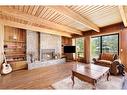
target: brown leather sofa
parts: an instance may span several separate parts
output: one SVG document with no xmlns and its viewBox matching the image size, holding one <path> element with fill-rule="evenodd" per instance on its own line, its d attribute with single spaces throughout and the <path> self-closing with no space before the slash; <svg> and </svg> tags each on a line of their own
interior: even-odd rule
<svg viewBox="0 0 127 95">
<path fill-rule="evenodd" d="M 118 70 L 116 62 L 119 62 L 120 64 L 120 60 L 118 59 L 118 55 L 117 54 L 107 53 L 102 53 L 100 54 L 98 59 L 93 58 L 94 64 L 103 66 L 110 67 L 110 73 L 114 75 L 117 75 L 119 71 Z"/>
</svg>

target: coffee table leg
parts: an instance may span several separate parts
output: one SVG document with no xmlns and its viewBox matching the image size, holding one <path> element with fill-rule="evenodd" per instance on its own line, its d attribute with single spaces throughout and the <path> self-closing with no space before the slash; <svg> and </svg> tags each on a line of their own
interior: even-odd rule
<svg viewBox="0 0 127 95">
<path fill-rule="evenodd" d="M 71 78 L 73 83 L 72 85 L 73 87 L 75 83 L 74 80 L 74 76 L 72 72 L 72 77 Z"/>
<path fill-rule="evenodd" d="M 107 75 L 107 81 L 109 81 L 110 72 L 108 72 Z"/>
<path fill-rule="evenodd" d="M 93 88 L 91 89 L 96 90 L 96 81 L 94 81 L 93 84 Z"/>
</svg>

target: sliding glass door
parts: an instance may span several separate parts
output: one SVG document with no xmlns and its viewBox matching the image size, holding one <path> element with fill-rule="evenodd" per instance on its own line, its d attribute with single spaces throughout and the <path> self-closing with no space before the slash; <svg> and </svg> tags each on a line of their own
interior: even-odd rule
<svg viewBox="0 0 127 95">
<path fill-rule="evenodd" d="M 73 53 L 74 60 L 75 59 L 80 57 L 84 57 L 84 37 L 82 37 L 78 38 L 72 39 L 72 43 L 75 47 L 76 45 L 76 53 Z"/>
<path fill-rule="evenodd" d="M 109 53 L 114 53 L 119 54 L 119 35 L 117 34 L 110 34 L 112 35 L 108 35 L 93 37 L 91 39 L 91 59 L 94 58 L 100 57 L 99 56 L 99 54 L 104 52 Z"/>
<path fill-rule="evenodd" d="M 100 48 L 101 45 L 100 44 L 100 37 L 95 37 L 91 39 L 91 57 L 94 58 L 92 57 L 97 58 L 101 51 L 100 50 L 101 46 Z"/>
<path fill-rule="evenodd" d="M 84 57 L 84 37 L 80 37 L 82 38 L 76 38 L 76 56 L 79 57 Z"/>
</svg>

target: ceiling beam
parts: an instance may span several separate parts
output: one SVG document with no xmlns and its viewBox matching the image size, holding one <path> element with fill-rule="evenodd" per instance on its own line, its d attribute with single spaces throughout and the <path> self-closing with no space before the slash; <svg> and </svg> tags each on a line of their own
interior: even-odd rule
<svg viewBox="0 0 127 95">
<path fill-rule="evenodd" d="M 42 28 L 30 25 L 23 24 L 11 21 L 2 19 L 0 19 L 0 24 L 7 25 L 8 26 L 15 27 L 19 28 L 26 29 L 34 31 L 42 32 L 52 34 L 58 35 L 62 36 L 71 37 L 71 34 L 69 33 L 58 31 L 50 29 Z"/>
<path fill-rule="evenodd" d="M 40 24 L 48 28 L 58 30 L 63 31 L 74 34 L 82 35 L 82 32 L 78 30 L 71 28 L 70 27 L 58 24 L 55 23 L 50 21 L 46 20 L 45 19 L 30 15 L 21 11 L 14 9 L 6 7 L 2 7 L 4 6 L 0 7 L 0 9 L 1 13 L 11 16 L 15 17 L 16 18 L 31 22 L 31 23 L 35 23 Z"/>
<path fill-rule="evenodd" d="M 64 6 L 45 6 L 51 8 L 58 12 L 71 18 L 74 19 L 74 20 L 79 22 L 83 24 L 84 26 L 96 31 L 96 32 L 100 32 L 99 27 L 92 22 L 86 18 L 83 17 L 79 14 Z"/>
<path fill-rule="evenodd" d="M 125 27 L 127 27 L 127 19 L 126 14 L 124 8 L 125 7 L 121 5 L 120 7 L 119 5 L 119 9 L 121 17 Z"/>
<path fill-rule="evenodd" d="M 90 30 L 83 32 L 83 35 L 81 36 L 75 34 L 71 36 L 73 37 L 71 38 L 76 38 L 90 36 L 97 36 L 106 34 L 119 33 L 124 26 L 125 25 L 121 22 L 119 23 L 118 23 L 106 26 L 100 28 L 100 31 L 102 32 L 94 32 L 94 30 Z"/>
</svg>

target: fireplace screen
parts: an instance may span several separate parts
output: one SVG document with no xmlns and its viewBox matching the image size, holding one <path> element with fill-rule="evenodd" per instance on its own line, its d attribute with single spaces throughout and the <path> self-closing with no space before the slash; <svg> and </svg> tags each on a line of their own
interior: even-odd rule
<svg viewBox="0 0 127 95">
<path fill-rule="evenodd" d="M 44 61 L 54 59 L 55 49 L 42 49 L 41 52 L 41 61 Z"/>
</svg>

